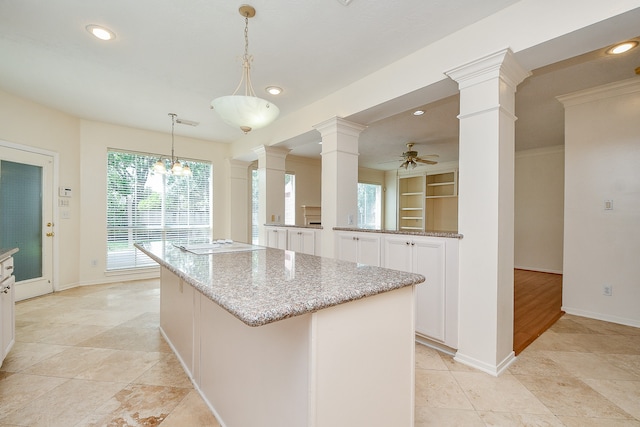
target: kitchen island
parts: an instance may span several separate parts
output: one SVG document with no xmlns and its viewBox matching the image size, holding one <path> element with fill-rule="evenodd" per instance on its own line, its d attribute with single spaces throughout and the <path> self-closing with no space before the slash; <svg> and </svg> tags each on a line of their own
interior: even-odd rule
<svg viewBox="0 0 640 427">
<path fill-rule="evenodd" d="M 161 265 L 161 331 L 181 361 L 187 373 L 222 425 L 229 427 L 274 426 L 412 426 L 414 409 L 414 285 L 425 281 L 423 276 L 294 252 L 236 243 L 221 244 L 209 251 L 200 248 L 178 247 L 167 242 L 154 242 L 135 246 Z"/>
</svg>

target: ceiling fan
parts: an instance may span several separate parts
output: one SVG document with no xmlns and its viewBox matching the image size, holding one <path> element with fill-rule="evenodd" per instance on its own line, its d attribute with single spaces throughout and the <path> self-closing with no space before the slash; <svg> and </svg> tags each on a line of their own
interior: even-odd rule
<svg viewBox="0 0 640 427">
<path fill-rule="evenodd" d="M 432 165 L 439 163 L 434 160 L 425 159 L 428 158 L 436 158 L 440 156 L 434 154 L 422 156 L 423 157 L 418 156 L 418 152 L 412 149 L 415 144 L 416 143 L 410 142 L 406 144 L 408 150 L 402 153 L 403 163 L 398 167 L 401 168 L 408 169 L 409 165 L 413 170 L 419 163 Z"/>
</svg>

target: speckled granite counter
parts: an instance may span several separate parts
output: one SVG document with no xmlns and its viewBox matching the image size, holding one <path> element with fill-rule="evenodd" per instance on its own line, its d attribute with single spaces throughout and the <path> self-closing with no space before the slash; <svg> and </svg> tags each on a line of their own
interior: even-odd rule
<svg viewBox="0 0 640 427">
<path fill-rule="evenodd" d="M 462 239 L 464 235 L 457 233 L 442 231 L 419 231 L 397 230 L 371 229 L 356 228 L 342 227 L 334 227 L 333 230 L 338 231 L 365 232 L 374 233 L 389 234 L 408 235 L 423 236 L 436 237 L 451 238 Z"/>
<path fill-rule="evenodd" d="M 388 291 L 424 282 L 424 276 L 315 256 L 268 248 L 250 251 L 204 255 L 198 255 L 178 249 L 171 244 L 162 242 L 154 242 L 135 246 L 249 326 L 259 326 Z"/>
</svg>

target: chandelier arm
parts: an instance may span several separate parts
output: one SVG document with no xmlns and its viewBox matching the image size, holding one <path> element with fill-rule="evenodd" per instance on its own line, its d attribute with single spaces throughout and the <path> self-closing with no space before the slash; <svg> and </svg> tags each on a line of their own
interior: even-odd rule
<svg viewBox="0 0 640 427">
<path fill-rule="evenodd" d="M 256 95 L 252 85 L 251 78 L 249 70 L 249 65 L 247 62 L 246 75 L 246 85 L 245 92 L 246 96 L 251 96 L 255 97 Z"/>
</svg>

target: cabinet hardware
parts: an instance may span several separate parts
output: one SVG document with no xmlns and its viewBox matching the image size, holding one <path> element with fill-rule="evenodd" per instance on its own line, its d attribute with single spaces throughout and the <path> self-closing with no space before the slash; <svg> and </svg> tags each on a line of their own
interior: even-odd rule
<svg viewBox="0 0 640 427">
<path fill-rule="evenodd" d="M 50 237 L 54 236 L 54 233 L 53 232 L 50 232 L 46 233 L 47 238 L 48 237 Z"/>
</svg>

